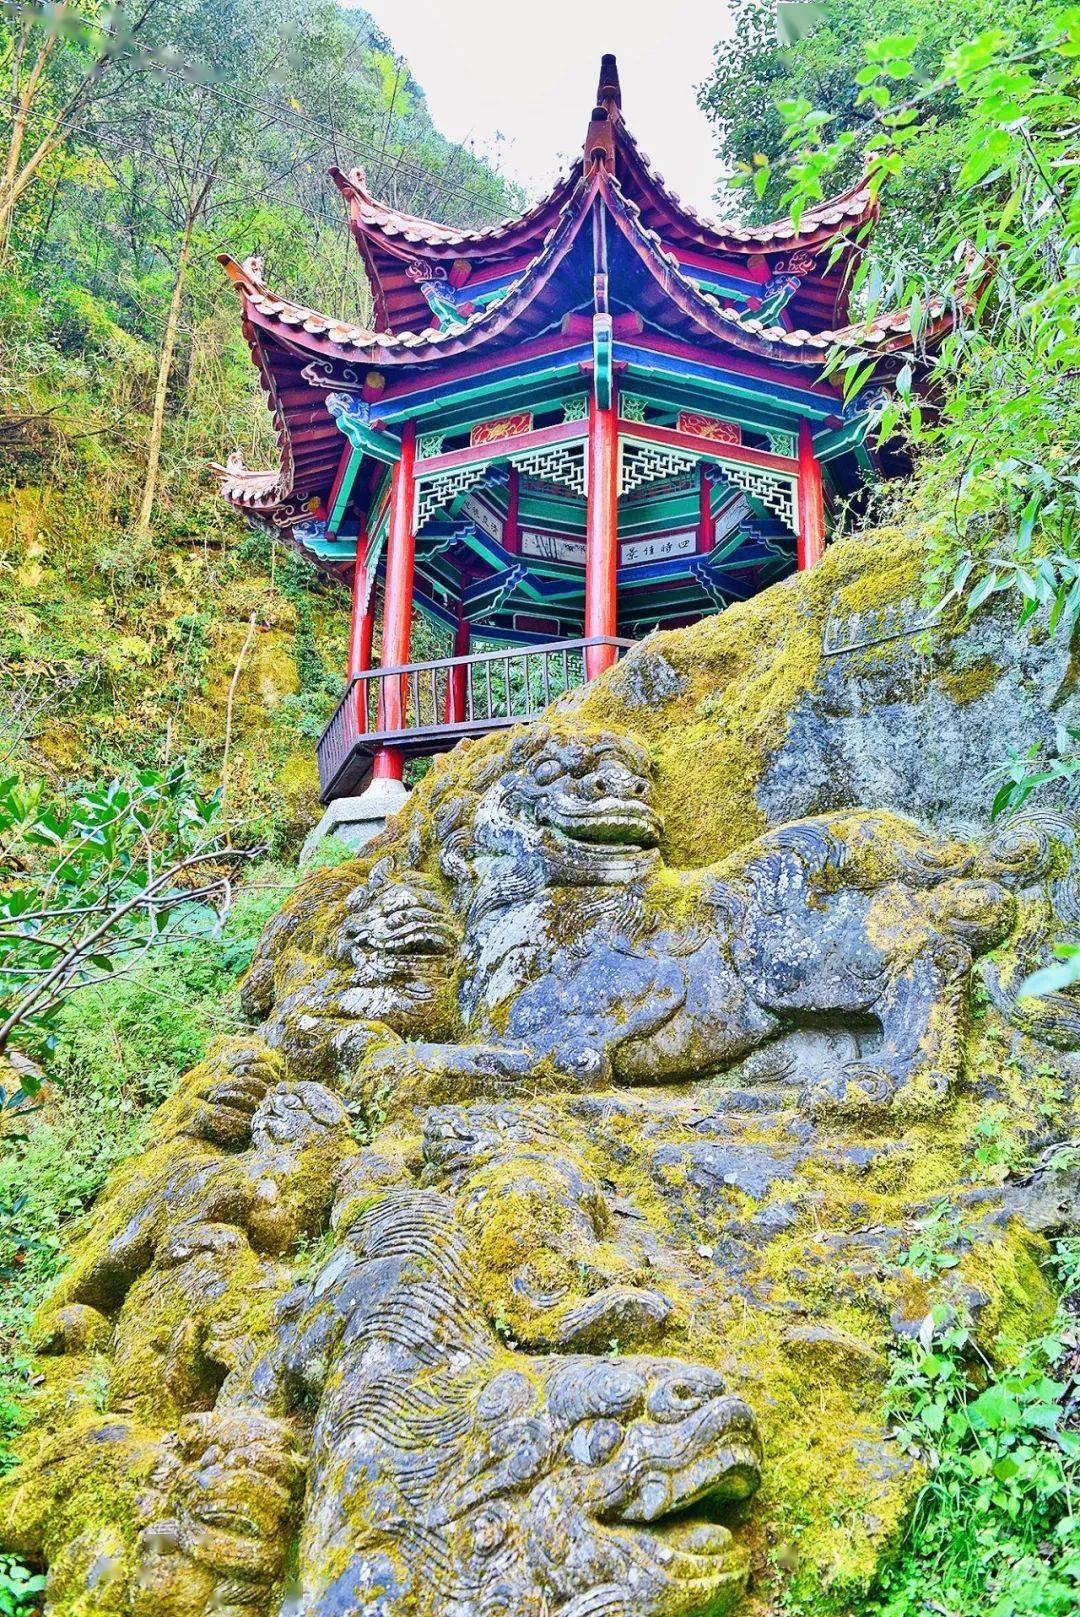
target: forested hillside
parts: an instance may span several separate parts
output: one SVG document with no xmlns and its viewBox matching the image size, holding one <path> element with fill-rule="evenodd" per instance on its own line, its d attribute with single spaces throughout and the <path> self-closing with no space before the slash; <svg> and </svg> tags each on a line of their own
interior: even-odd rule
<svg viewBox="0 0 1080 1617">
<path fill-rule="evenodd" d="M 326 1 L 146 1 L 131 8 L 6 5 L 0 66 L 11 107 L 0 196 L 0 510 L 4 728 L 20 762 L 60 785 L 181 757 L 204 782 L 221 776 L 232 676 L 243 658 L 231 713 L 229 786 L 234 817 L 274 844 L 297 834 L 313 812 L 313 747 L 341 674 L 346 615 L 342 599 L 292 556 L 271 554 L 219 501 L 209 466 L 240 446 L 252 464 L 275 450 L 218 252 L 263 254 L 274 282 L 333 312 L 368 315 L 366 286 L 328 166 L 365 164 L 376 191 L 404 207 L 461 223 L 502 217 L 516 200 L 482 160 L 446 142 L 430 124 L 422 92 L 363 12 Z"/>
<path fill-rule="evenodd" d="M 521 202 L 482 158 L 445 140 L 432 125 L 421 89 L 364 12 L 325 0 L 137 0 L 135 5 L 47 5 L 11 0 L 0 21 L 0 808 L 4 917 L 26 912 L 27 891 L 72 915 L 119 892 L 137 899 L 146 840 L 165 864 L 236 846 L 264 851 L 238 865 L 245 882 L 220 936 L 213 929 L 232 892 L 216 887 L 187 909 L 186 936 L 143 953 L 151 931 L 171 928 L 161 911 L 92 973 L 99 985 L 66 1007 L 62 997 L 0 1040 L 16 1064 L 0 1059 L 1 1119 L 0 1194 L 0 1456 L 17 1413 L 8 1393 L 22 1384 L 24 1322 L 55 1262 L 59 1228 L 91 1202 L 112 1161 L 136 1145 L 146 1113 L 216 1033 L 237 1025 L 234 989 L 263 923 L 295 879 L 296 850 L 318 810 L 313 745 L 337 696 L 343 669 L 349 600 L 298 557 L 249 530 L 221 501 L 210 468 L 238 446 L 252 465 L 277 453 L 219 253 L 262 254 L 276 283 L 331 311 L 369 316 L 366 287 L 329 166 L 364 164 L 375 190 L 400 206 L 456 223 L 493 221 Z M 26 1001 L 25 958 L 0 941 L 0 1016 Z M 12 1609 L 0 1557 L 0 1612 Z M 20 1097 L 47 1079 L 35 1111 Z"/>
</svg>

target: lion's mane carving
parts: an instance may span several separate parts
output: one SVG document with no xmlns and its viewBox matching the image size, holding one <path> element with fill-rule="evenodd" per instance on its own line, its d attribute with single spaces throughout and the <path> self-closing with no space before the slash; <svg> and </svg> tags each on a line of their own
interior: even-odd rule
<svg viewBox="0 0 1080 1617">
<path fill-rule="evenodd" d="M 527 1360 L 499 1349 L 485 1327 L 467 1245 L 456 1228 L 452 1204 L 436 1192 L 392 1191 L 338 1234 L 341 1245 L 322 1271 L 287 1306 L 291 1317 L 279 1348 L 255 1371 L 251 1392 L 282 1412 L 315 1407 L 312 1470 L 300 1549 L 298 1612 L 315 1617 L 362 1611 L 376 1617 L 488 1617 L 511 1612 L 547 1617 L 603 1612 L 614 1617 L 677 1617 L 681 1613 L 726 1611 L 745 1585 L 746 1561 L 714 1514 L 717 1507 L 747 1498 L 757 1486 L 760 1452 L 752 1414 L 711 1369 L 671 1359 L 560 1357 Z"/>
</svg>

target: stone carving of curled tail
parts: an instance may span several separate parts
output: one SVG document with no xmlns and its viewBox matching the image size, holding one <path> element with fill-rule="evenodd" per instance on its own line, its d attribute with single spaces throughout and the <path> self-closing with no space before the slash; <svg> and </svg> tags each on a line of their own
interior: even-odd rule
<svg viewBox="0 0 1080 1617">
<path fill-rule="evenodd" d="M 1039 838 L 1044 850 L 1044 858 L 1051 885 L 1050 889 L 1052 906 L 1064 929 L 1080 929 L 1080 812 L 1069 814 L 1035 810 L 1019 816 L 1009 824 L 1022 827 Z"/>
<path fill-rule="evenodd" d="M 1021 812 L 996 829 L 979 856 L 979 873 L 1013 887 L 1022 887 L 1049 880 L 1054 911 L 1066 928 L 1080 926 L 1080 828 L 1077 817 L 1053 811 L 1036 809 Z"/>
<path fill-rule="evenodd" d="M 1034 902 L 1026 905 L 1011 972 L 989 962 L 984 971 L 987 988 L 996 1007 L 1020 1031 L 1060 1050 L 1080 1050 L 1080 992 L 1076 987 L 1030 999 L 1021 998 L 1018 991 L 1028 975 L 1051 960 L 1054 944 L 1080 937 L 1080 829 L 1077 816 L 1050 810 L 1033 809 L 1016 815 L 997 831 L 979 857 L 980 871 L 1020 891 L 1041 889 Z"/>
<path fill-rule="evenodd" d="M 796 872 L 801 883 L 810 888 L 843 869 L 848 859 L 848 851 L 844 842 L 833 834 L 822 824 L 811 821 L 780 828 L 763 839 L 763 851 L 754 861 L 750 877 L 755 901 L 765 914 L 780 912 L 789 901 L 793 878 Z"/>
<path fill-rule="evenodd" d="M 470 811 L 474 805 L 470 798 L 460 793 L 439 807 L 434 818 L 439 868 L 443 875 L 457 887 L 472 881 L 472 866 L 467 854 L 471 844 Z"/>
</svg>

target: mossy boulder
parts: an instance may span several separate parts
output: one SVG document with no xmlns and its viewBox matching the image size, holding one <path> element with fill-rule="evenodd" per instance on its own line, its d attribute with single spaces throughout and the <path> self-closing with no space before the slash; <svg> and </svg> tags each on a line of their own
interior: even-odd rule
<svg viewBox="0 0 1080 1617">
<path fill-rule="evenodd" d="M 991 827 L 986 771 L 1012 739 L 1053 747 L 1072 718 L 1069 649 L 1021 636 L 1003 616 L 934 622 L 920 600 L 918 546 L 889 535 L 837 546 L 818 570 L 694 628 L 651 637 L 603 680 L 523 732 L 487 738 L 438 761 L 377 845 L 302 882 L 266 931 L 243 993 L 253 1032 L 220 1045 L 162 1109 L 143 1156 L 119 1170 L 88 1219 L 38 1326 L 42 1379 L 17 1470 L 0 1485 L 0 1543 L 45 1563 L 54 1617 L 363 1612 L 389 1617 L 462 1617 L 490 1609 L 667 1617 L 781 1611 L 792 1598 L 818 1613 L 851 1612 L 899 1542 L 924 1473 L 892 1436 L 884 1392 L 897 1347 L 938 1319 L 964 1317 L 985 1363 L 1006 1364 L 1052 1315 L 1046 1241 L 1076 1204 L 1071 1190 L 1010 1180 L 985 1148 L 988 1117 L 1015 1156 L 1076 1130 L 1080 1004 L 1067 993 L 1030 1007 L 1015 992 L 1077 913 L 1076 825 L 1066 801 Z"/>
</svg>

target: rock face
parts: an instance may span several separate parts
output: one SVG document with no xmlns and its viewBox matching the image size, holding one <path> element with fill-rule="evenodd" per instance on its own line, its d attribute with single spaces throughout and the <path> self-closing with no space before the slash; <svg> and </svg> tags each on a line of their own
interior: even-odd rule
<svg viewBox="0 0 1080 1617">
<path fill-rule="evenodd" d="M 985 1354 L 1006 1356 L 1053 1305 L 1039 1267 L 1044 1235 L 1075 1208 L 1075 1189 L 1036 1175 L 1005 1187 L 979 1163 L 973 1128 L 1000 1116 L 1034 1145 L 1069 1132 L 1076 1114 L 1080 1005 L 1075 995 L 1018 1005 L 1017 985 L 1080 917 L 1075 817 L 1065 801 L 989 826 L 990 715 L 971 712 L 991 692 L 1005 732 L 1052 740 L 1072 714 L 1068 649 L 1019 642 L 1003 625 L 927 630 L 865 598 L 871 584 L 906 600 L 914 584 L 895 556 L 849 545 L 811 576 L 697 628 L 648 641 L 603 682 L 529 730 L 465 747 L 439 764 L 366 857 L 308 878 L 268 929 L 243 991 L 253 1031 L 221 1043 L 160 1112 L 145 1151 L 111 1180 L 37 1324 L 44 1380 L 21 1466 L 0 1485 L 0 1544 L 45 1562 L 54 1617 L 699 1617 L 769 1608 L 778 1568 L 824 1610 L 845 1611 L 895 1541 L 921 1477 L 889 1437 L 882 1396 L 891 1345 L 918 1330 L 936 1303 L 969 1314 Z M 930 741 L 948 761 L 949 792 L 915 753 Z M 930 1230 L 919 1265 L 906 1256 L 918 1219 Z"/>
</svg>

